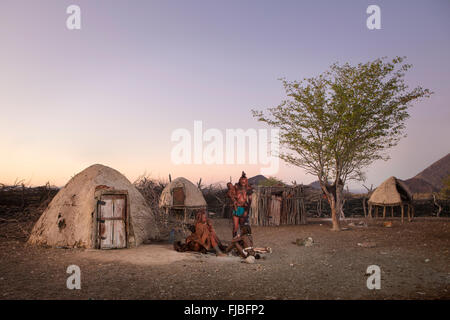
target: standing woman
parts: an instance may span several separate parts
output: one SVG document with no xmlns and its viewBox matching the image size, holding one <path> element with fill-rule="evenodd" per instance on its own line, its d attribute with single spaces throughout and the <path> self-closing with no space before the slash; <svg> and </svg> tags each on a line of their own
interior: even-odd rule
<svg viewBox="0 0 450 320">
<path fill-rule="evenodd" d="M 238 181 L 235 185 L 234 190 L 229 188 L 229 192 L 228 190 L 229 197 L 233 196 L 232 200 L 234 208 L 232 217 L 233 221 L 233 239 L 238 235 L 238 230 L 240 225 L 248 225 L 248 220 L 249 210 L 251 202 L 251 198 L 252 188 L 248 184 L 248 180 L 244 171 Z"/>
</svg>

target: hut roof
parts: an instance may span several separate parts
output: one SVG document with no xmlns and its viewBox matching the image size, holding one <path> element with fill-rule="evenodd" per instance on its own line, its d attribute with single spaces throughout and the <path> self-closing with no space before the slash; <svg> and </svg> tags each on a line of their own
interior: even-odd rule
<svg viewBox="0 0 450 320">
<path fill-rule="evenodd" d="M 369 200 L 369 203 L 373 205 L 400 205 L 401 203 L 411 201 L 412 197 L 410 192 L 407 186 L 403 182 L 396 178 L 392 176 L 386 180 L 374 191 Z"/>
<path fill-rule="evenodd" d="M 130 208 L 130 221 L 133 231 L 134 238 L 133 245 L 139 245 L 145 240 L 158 235 L 155 217 L 142 195 L 130 182 L 126 177 L 119 172 L 109 167 L 97 164 L 87 168 L 73 177 L 54 197 L 33 228 L 28 242 L 32 244 L 39 244 L 53 246 L 86 247 L 93 247 L 92 235 L 93 223 L 92 213 L 95 209 L 96 203 L 94 199 L 96 190 L 101 187 L 127 191 Z M 57 223 L 60 218 L 64 219 L 66 225 L 63 229 L 59 228 Z"/>
<path fill-rule="evenodd" d="M 174 207 L 173 198 L 173 190 L 176 188 L 183 188 L 185 197 L 183 207 L 193 208 L 200 207 L 206 207 L 207 205 L 202 193 L 197 186 L 185 178 L 179 177 L 170 182 L 163 190 L 160 197 L 159 207 Z"/>
</svg>

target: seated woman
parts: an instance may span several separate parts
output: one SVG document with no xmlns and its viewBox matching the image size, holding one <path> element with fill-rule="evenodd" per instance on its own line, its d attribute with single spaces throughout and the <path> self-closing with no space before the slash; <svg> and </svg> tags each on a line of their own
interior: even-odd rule
<svg viewBox="0 0 450 320">
<path fill-rule="evenodd" d="M 220 241 L 217 236 L 213 227 L 211 220 L 207 218 L 207 213 L 203 210 L 196 215 L 196 217 L 194 229 L 191 235 L 186 238 L 185 244 L 181 244 L 181 242 L 176 242 L 174 245 L 175 250 L 180 252 L 187 251 L 193 251 L 205 253 L 214 248 L 217 256 L 226 256 L 219 247 L 220 245 Z"/>
</svg>

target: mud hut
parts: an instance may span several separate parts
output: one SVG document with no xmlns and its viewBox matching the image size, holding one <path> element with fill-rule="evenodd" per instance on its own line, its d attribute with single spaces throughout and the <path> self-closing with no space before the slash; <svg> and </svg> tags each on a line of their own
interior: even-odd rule
<svg viewBox="0 0 450 320">
<path fill-rule="evenodd" d="M 159 234 L 155 217 L 142 195 L 130 182 L 125 176 L 113 169 L 96 163 L 76 175 L 58 192 L 35 225 L 28 241 L 31 244 L 47 245 L 57 247 L 79 247 L 105 249 L 135 247 L 150 238 L 156 238 Z"/>
<path fill-rule="evenodd" d="M 170 182 L 163 190 L 160 197 L 159 207 L 165 210 L 167 215 L 171 213 L 182 215 L 184 221 L 186 222 L 194 211 L 202 209 L 206 209 L 207 205 L 202 193 L 197 186 L 188 180 L 182 177 L 178 177 Z"/>
<path fill-rule="evenodd" d="M 391 210 L 391 218 L 394 214 L 394 207 L 399 206 L 401 209 L 401 218 L 403 223 L 404 215 L 404 210 L 405 206 L 407 207 L 408 221 L 411 221 L 414 215 L 414 208 L 412 205 L 412 196 L 407 186 L 403 182 L 396 178 L 392 176 L 382 183 L 372 194 L 368 201 L 369 207 L 369 215 L 372 219 L 372 208 L 375 208 L 375 214 L 378 218 L 378 208 L 383 207 L 383 220 L 386 216 L 386 210 L 389 206 Z"/>
</svg>

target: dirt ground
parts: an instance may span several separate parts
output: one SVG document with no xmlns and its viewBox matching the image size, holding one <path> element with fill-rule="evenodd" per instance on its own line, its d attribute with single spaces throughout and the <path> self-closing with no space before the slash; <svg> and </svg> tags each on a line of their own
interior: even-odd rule
<svg viewBox="0 0 450 320">
<path fill-rule="evenodd" d="M 254 245 L 271 247 L 274 251 L 253 264 L 242 263 L 239 257 L 218 258 L 213 255 L 174 252 L 168 244 L 151 244 L 132 249 L 102 251 L 89 249 L 56 249 L 27 246 L 24 239 L 0 238 L 0 299 L 262 299 L 450 299 L 450 219 L 424 219 L 402 224 L 395 219 L 392 227 L 384 227 L 382 221 L 376 221 L 368 227 L 359 226 L 357 221 L 342 232 L 331 232 L 329 222 L 316 221 L 304 226 L 253 227 Z M 369 290 L 366 285 L 367 277 L 366 270 L 369 265 L 378 265 L 381 269 L 381 290 Z M 74 264 L 81 268 L 81 290 L 66 289 L 67 267 Z M 231 238 L 231 221 L 216 219 L 215 224 L 219 236 L 226 240 Z M 312 237 L 315 243 L 309 247 L 295 245 L 295 240 Z M 370 244 L 365 247 L 357 244 Z"/>
</svg>

